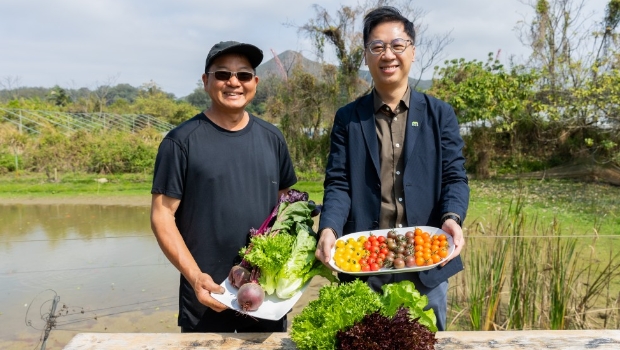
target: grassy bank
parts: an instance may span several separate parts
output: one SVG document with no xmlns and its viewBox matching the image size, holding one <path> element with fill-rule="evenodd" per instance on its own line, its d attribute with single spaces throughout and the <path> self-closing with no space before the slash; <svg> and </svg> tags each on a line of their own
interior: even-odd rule
<svg viewBox="0 0 620 350">
<path fill-rule="evenodd" d="M 620 187 L 597 184 L 586 184 L 567 181 L 470 181 L 471 191 L 470 204 L 465 226 L 475 223 L 490 223 L 493 217 L 517 198 L 523 203 L 523 212 L 529 216 L 534 216 L 539 220 L 551 224 L 555 219 L 563 227 L 564 231 L 582 235 L 601 234 L 620 234 Z M 63 174 L 47 176 L 43 174 L 4 175 L 0 177 L 0 198 L 45 198 L 49 199 L 82 196 L 116 197 L 123 196 L 150 196 L 152 175 L 143 173 L 139 174 L 105 175 L 83 174 Z M 294 188 L 309 193 L 311 199 L 318 203 L 322 202 L 323 189 L 321 180 L 309 181 L 301 180 Z"/>
</svg>

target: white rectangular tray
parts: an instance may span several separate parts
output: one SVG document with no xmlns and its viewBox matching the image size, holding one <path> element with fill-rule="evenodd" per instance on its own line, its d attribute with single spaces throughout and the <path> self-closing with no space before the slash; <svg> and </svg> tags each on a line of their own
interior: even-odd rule
<svg viewBox="0 0 620 350">
<path fill-rule="evenodd" d="M 237 302 L 237 290 L 227 279 L 220 284 L 225 288 L 224 294 L 218 294 L 212 293 L 211 296 L 230 308 L 244 314 L 263 319 L 272 320 L 279 320 L 289 312 L 300 298 L 310 282 L 308 282 L 304 285 L 301 290 L 296 293 L 289 299 L 279 299 L 275 293 L 272 295 L 266 295 L 264 302 L 256 311 L 247 312 L 242 310 Z"/>
<path fill-rule="evenodd" d="M 430 234 L 431 236 L 441 234 L 445 234 L 449 243 L 449 255 L 437 263 L 426 266 L 417 266 L 406 268 L 397 269 L 391 268 L 382 268 L 377 271 L 357 272 L 344 271 L 337 266 L 334 261 L 333 258 L 335 251 L 335 245 L 331 251 L 331 257 L 329 263 L 333 270 L 343 273 L 354 275 L 372 275 L 389 274 L 422 271 L 431 269 L 439 265 L 452 256 L 455 248 L 452 236 L 441 229 L 436 227 L 426 226 L 415 226 L 413 227 L 408 227 L 365 231 L 348 234 L 338 239 L 346 241 L 348 238 L 352 238 L 356 239 L 361 236 L 370 236 L 370 234 L 377 236 L 386 236 L 389 231 L 394 230 L 400 234 L 404 234 L 408 231 L 412 231 L 417 227 Z"/>
</svg>

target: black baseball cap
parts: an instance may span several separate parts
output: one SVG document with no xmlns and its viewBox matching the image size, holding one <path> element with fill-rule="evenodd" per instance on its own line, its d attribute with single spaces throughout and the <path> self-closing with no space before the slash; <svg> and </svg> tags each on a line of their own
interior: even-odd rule
<svg viewBox="0 0 620 350">
<path fill-rule="evenodd" d="M 215 59 L 223 54 L 236 53 L 247 57 L 253 69 L 254 69 L 263 61 L 263 52 L 257 47 L 253 45 L 234 41 L 223 41 L 214 45 L 209 52 L 206 60 L 205 71 L 206 72 Z"/>
</svg>

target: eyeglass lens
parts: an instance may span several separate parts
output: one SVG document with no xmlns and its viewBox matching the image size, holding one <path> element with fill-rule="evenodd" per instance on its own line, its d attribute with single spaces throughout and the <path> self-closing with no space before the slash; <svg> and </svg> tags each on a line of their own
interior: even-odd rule
<svg viewBox="0 0 620 350">
<path fill-rule="evenodd" d="M 236 76 L 239 81 L 246 82 L 251 80 L 254 76 L 254 74 L 250 72 L 240 72 L 220 71 L 216 71 L 214 72 L 209 72 L 207 73 L 212 73 L 217 80 L 226 81 L 228 81 L 234 75 Z"/>
<path fill-rule="evenodd" d="M 373 41 L 369 43 L 368 47 L 371 53 L 375 54 L 379 54 L 385 51 L 388 45 L 394 53 L 400 53 L 404 52 L 407 47 L 409 43 L 409 40 L 398 38 L 389 43 L 389 44 L 379 40 Z"/>
</svg>

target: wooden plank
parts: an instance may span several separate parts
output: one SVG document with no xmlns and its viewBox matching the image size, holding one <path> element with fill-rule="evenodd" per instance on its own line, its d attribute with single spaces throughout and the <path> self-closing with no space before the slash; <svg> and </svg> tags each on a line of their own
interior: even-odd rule
<svg viewBox="0 0 620 350">
<path fill-rule="evenodd" d="M 443 332 L 437 332 L 438 343 L 436 349 L 446 350 L 469 349 L 567 349 L 620 349 L 620 330 L 575 330 L 561 331 L 537 330 L 535 331 L 501 331 L 493 332 L 489 331 Z"/>
<path fill-rule="evenodd" d="M 74 337 L 64 349 L 70 350 L 155 349 L 173 350 L 182 349 L 220 349 L 224 350 L 255 349 L 265 349 L 292 350 L 296 348 L 290 339 L 287 333 L 245 333 L 237 334 L 229 333 L 225 334 L 203 333 L 80 333 Z M 620 330 L 571 330 L 569 331 L 518 331 L 478 332 L 472 331 L 460 332 L 450 331 L 437 333 L 438 342 L 436 350 L 476 349 L 502 349 L 506 350 L 519 349 L 620 349 Z"/>
<path fill-rule="evenodd" d="M 79 333 L 63 349 L 68 350 L 104 350 L 121 349 L 125 350 L 138 349 L 142 350 L 153 349 L 177 350 L 184 349 L 220 349 L 225 350 L 250 349 L 273 349 L 292 350 L 296 349 L 294 344 L 289 338 L 287 333 L 227 333 L 223 334 L 205 333 Z"/>
</svg>

